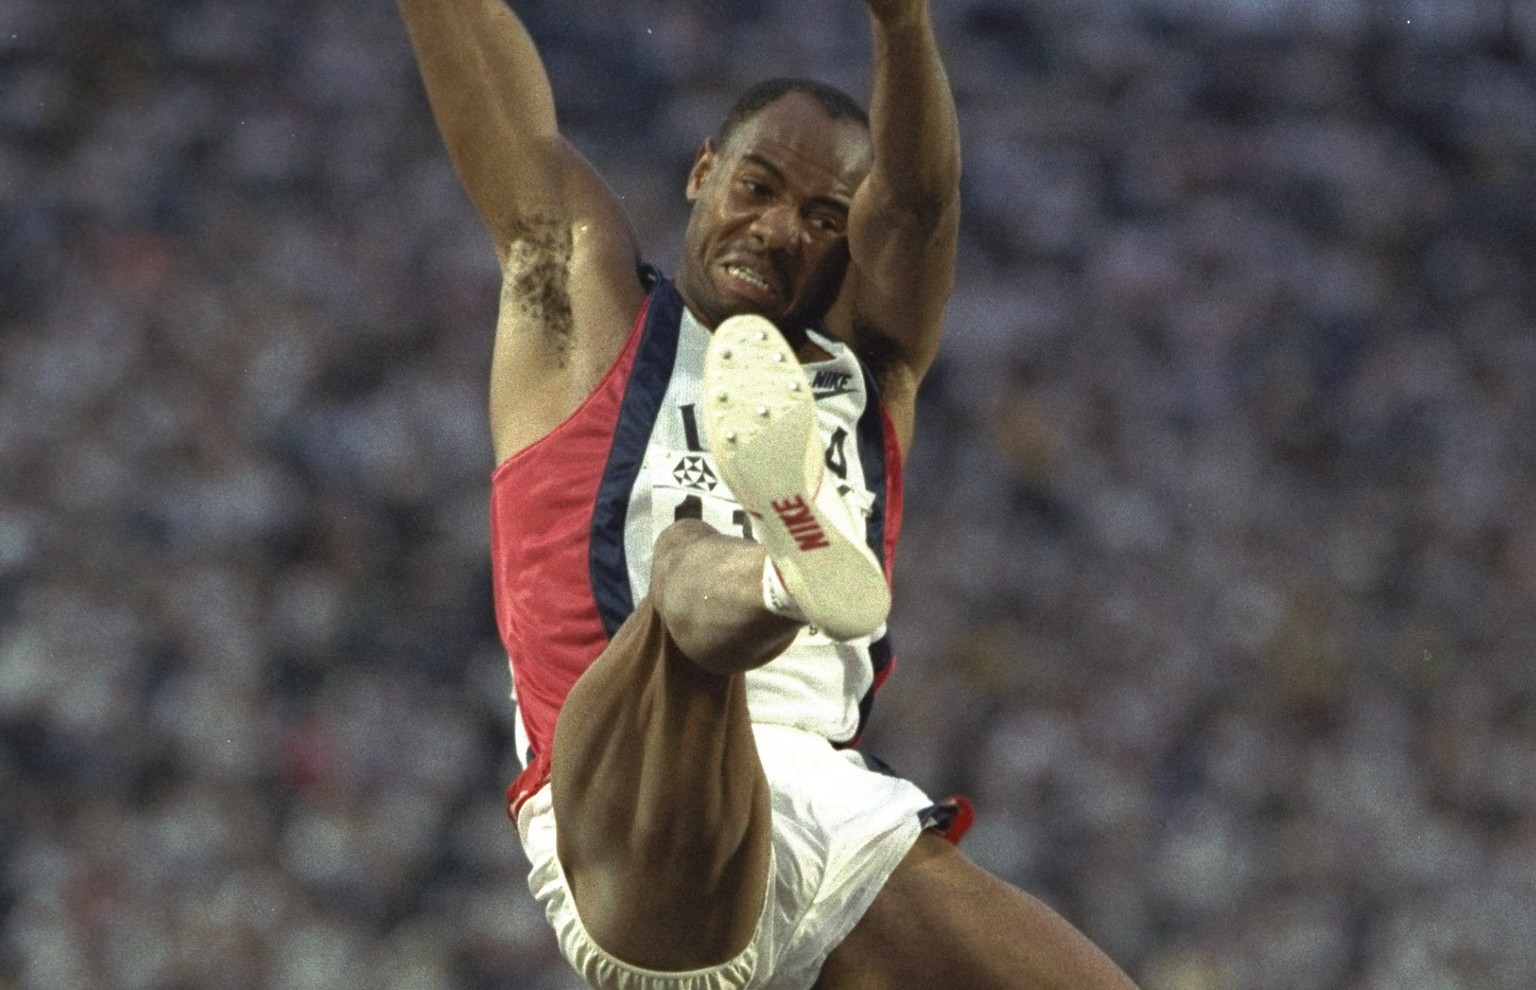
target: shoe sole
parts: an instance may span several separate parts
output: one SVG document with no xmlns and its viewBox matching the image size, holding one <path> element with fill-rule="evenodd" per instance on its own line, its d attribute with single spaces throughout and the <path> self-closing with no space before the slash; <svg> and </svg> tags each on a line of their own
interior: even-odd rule
<svg viewBox="0 0 1536 990">
<path fill-rule="evenodd" d="M 887 619 L 891 596 L 879 564 L 862 539 L 838 527 L 815 502 L 825 469 L 813 393 L 802 366 L 777 327 L 759 315 L 740 315 L 724 320 L 714 332 L 703 366 L 704 419 L 717 467 L 728 488 L 753 519 L 754 532 L 809 622 L 834 640 L 847 641 L 870 635 Z"/>
</svg>

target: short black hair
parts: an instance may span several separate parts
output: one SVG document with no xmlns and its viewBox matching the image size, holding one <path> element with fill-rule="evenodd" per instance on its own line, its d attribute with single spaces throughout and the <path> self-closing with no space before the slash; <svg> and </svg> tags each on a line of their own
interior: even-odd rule
<svg viewBox="0 0 1536 990">
<path fill-rule="evenodd" d="M 730 109 L 721 125 L 716 139 L 719 147 L 724 148 L 740 126 L 759 112 L 785 95 L 798 92 L 811 97 L 832 120 L 854 120 L 867 130 L 869 126 L 868 114 L 858 101 L 838 88 L 815 80 L 793 77 L 776 77 L 756 84 L 741 95 Z"/>
</svg>

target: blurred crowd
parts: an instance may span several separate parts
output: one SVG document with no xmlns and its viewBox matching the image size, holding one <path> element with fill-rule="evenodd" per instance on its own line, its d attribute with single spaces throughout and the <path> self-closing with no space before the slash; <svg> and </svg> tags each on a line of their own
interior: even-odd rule
<svg viewBox="0 0 1536 990">
<path fill-rule="evenodd" d="M 1511 0 L 1084 0 L 935 0 L 965 132 L 965 234 L 946 347 L 922 398 L 894 620 L 901 655 L 867 745 L 937 795 L 964 790 L 980 807 L 969 855 L 1057 906 L 1152 990 L 1517 990 L 1536 969 L 1536 19 Z M 494 258 L 434 133 L 397 14 L 387 1 L 5 0 L 0 18 L 0 990 L 570 990 L 574 985 L 530 896 L 500 792 L 513 773 L 507 671 L 490 612 L 484 395 L 498 287 Z M 701 3 L 533 0 L 518 5 L 545 51 L 567 132 L 623 196 L 655 261 L 671 268 L 685 217 L 681 188 L 690 156 L 740 87 L 770 74 L 814 74 L 862 94 L 868 84 L 865 15 L 854 0 Z"/>
</svg>

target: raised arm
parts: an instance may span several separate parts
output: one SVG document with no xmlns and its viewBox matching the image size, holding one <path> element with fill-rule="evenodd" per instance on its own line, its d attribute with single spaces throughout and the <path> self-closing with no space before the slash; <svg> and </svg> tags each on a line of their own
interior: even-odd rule
<svg viewBox="0 0 1536 990">
<path fill-rule="evenodd" d="M 503 0 L 398 0 L 434 114 L 452 160 L 469 195 L 491 233 L 499 255 L 504 254 L 506 241 L 520 214 L 563 210 L 562 149 L 550 84 L 537 51 L 524 26 Z"/>
<path fill-rule="evenodd" d="M 504 0 L 398 0 L 437 124 L 462 183 L 490 233 L 503 272 L 504 288 L 492 367 L 491 428 L 498 459 L 508 456 L 561 420 L 583 398 L 617 352 L 643 295 L 637 276 L 638 244 L 621 204 L 598 175 L 559 133 L 549 78 L 528 31 Z"/>
<path fill-rule="evenodd" d="M 849 232 L 850 268 L 843 296 L 833 314 L 863 352 L 876 358 L 888 386 L 915 388 L 936 355 L 946 302 L 953 286 L 959 215 L 960 152 L 956 112 L 926 0 L 865 0 L 871 14 L 875 57 L 870 111 L 873 154 L 871 172 L 853 199 Z"/>
</svg>

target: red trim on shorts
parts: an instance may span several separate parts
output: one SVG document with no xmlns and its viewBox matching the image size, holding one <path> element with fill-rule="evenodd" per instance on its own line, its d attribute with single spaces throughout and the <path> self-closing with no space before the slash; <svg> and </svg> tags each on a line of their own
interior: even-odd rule
<svg viewBox="0 0 1536 990">
<path fill-rule="evenodd" d="M 516 826 L 518 813 L 523 804 L 547 784 L 550 778 L 551 770 L 550 747 L 546 747 L 535 755 L 534 759 L 512 782 L 507 789 L 507 809 L 509 817 Z"/>
</svg>

